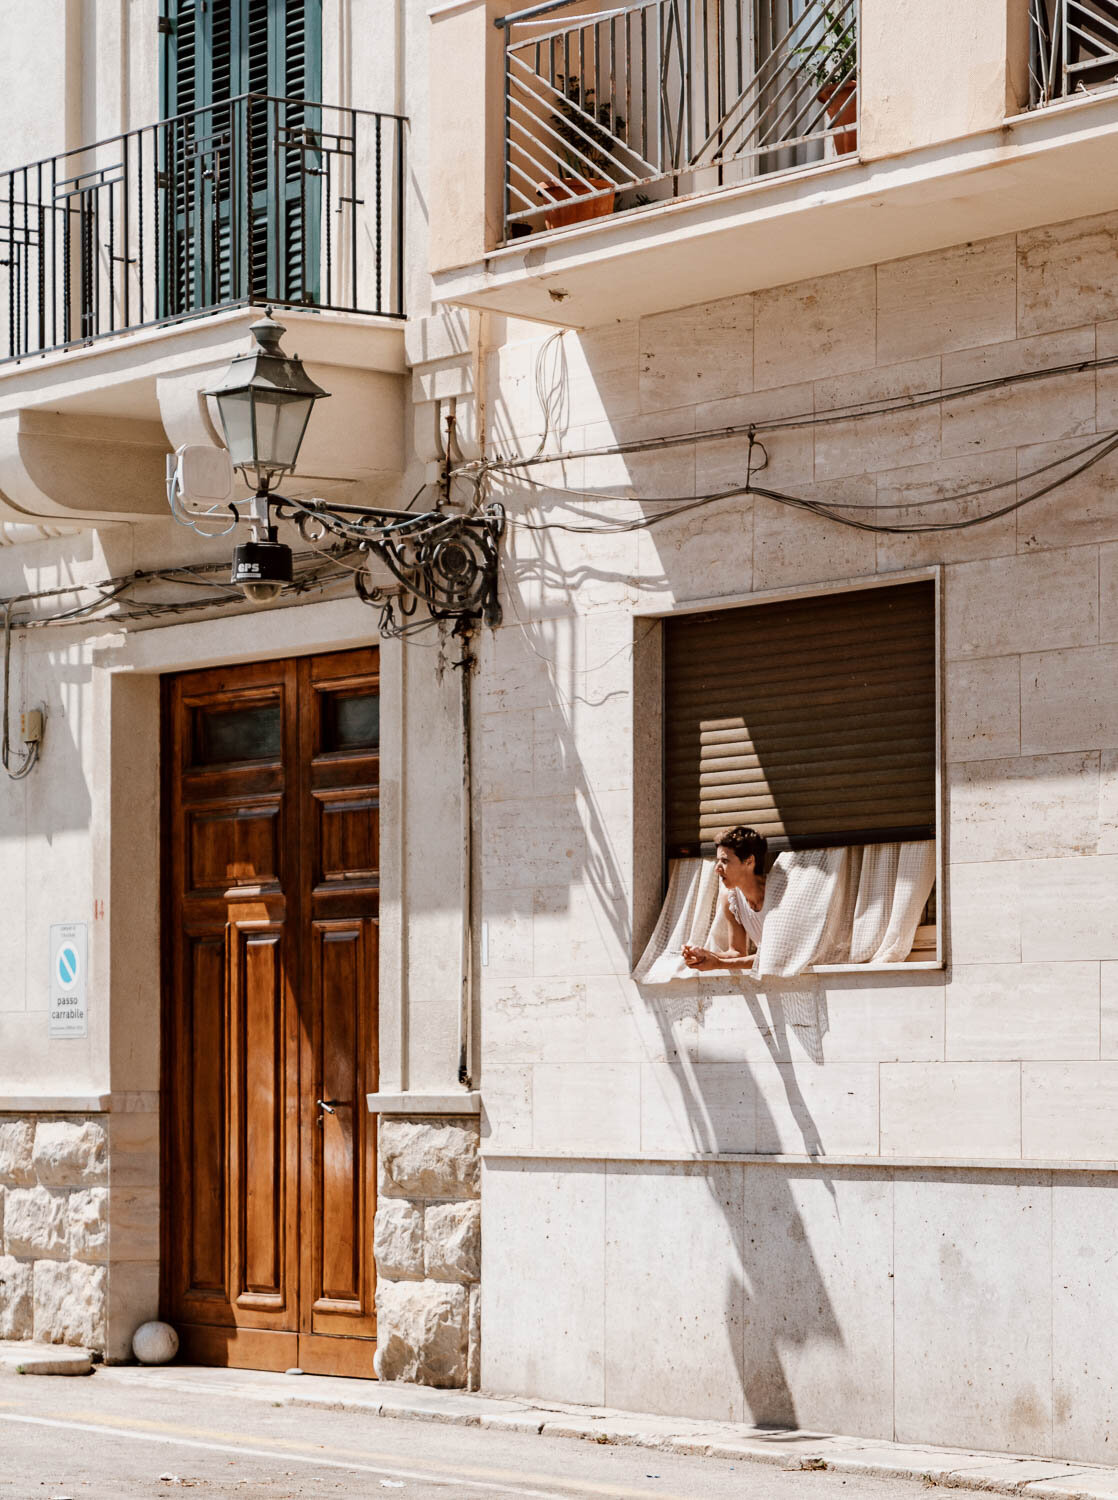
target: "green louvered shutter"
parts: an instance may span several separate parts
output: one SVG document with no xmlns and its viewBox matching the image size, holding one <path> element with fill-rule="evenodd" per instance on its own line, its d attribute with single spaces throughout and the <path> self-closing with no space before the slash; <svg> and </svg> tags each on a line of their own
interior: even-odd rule
<svg viewBox="0 0 1118 1500">
<path fill-rule="evenodd" d="M 162 98 L 165 121 L 160 163 L 165 189 L 162 316 L 172 316 L 249 299 L 314 303 L 317 293 L 321 158 L 313 149 L 321 111 L 308 109 L 302 100 L 317 101 L 321 83 L 321 0 L 163 0 Z"/>
</svg>

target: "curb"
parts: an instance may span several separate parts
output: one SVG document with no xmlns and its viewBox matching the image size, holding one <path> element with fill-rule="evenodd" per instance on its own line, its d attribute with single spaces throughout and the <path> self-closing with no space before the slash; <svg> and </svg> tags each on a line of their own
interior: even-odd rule
<svg viewBox="0 0 1118 1500">
<path fill-rule="evenodd" d="M 82 1376 L 91 1374 L 93 1369 L 92 1355 L 90 1351 L 76 1347 L 27 1344 L 15 1348 L 10 1345 L 0 1345 L 0 1371 L 26 1375 L 63 1376 Z"/>
<path fill-rule="evenodd" d="M 159 1372 L 123 1366 L 105 1370 L 101 1376 L 132 1383 L 163 1378 L 169 1387 L 211 1394 L 218 1392 L 287 1407 L 338 1411 L 361 1415 L 635 1447 L 677 1455 L 763 1464 L 788 1471 L 823 1471 L 855 1477 L 906 1480 L 924 1486 L 1031 1497 L 1035 1500 L 1118 1500 L 1118 1468 L 1042 1457 L 902 1444 L 830 1434 L 751 1430 L 737 1438 L 731 1423 L 656 1416 L 561 1403 L 536 1405 L 523 1398 L 412 1387 L 406 1389 L 375 1382 L 354 1382 L 370 1389 L 367 1398 L 345 1389 L 295 1390 L 273 1377 L 247 1377 L 244 1382 L 212 1381 L 194 1369 L 166 1365 Z"/>
</svg>

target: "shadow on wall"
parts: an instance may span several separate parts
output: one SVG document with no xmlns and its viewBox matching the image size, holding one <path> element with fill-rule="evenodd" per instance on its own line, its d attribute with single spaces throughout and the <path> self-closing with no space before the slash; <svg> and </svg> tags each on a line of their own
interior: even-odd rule
<svg viewBox="0 0 1118 1500">
<path fill-rule="evenodd" d="M 641 816 L 642 790 L 633 787 L 627 751 L 635 733 L 630 680 L 634 602 L 750 589 L 751 503 L 721 502 L 666 524 L 662 541 L 651 542 L 648 529 L 596 531 L 604 522 L 650 518 L 658 507 L 650 502 L 633 511 L 634 486 L 657 495 L 695 495 L 695 445 L 685 444 L 645 456 L 587 458 L 532 467 L 530 485 L 517 479 L 494 486 L 511 517 L 502 576 L 503 627 L 489 644 L 490 700 L 503 780 L 485 810 L 485 909 L 511 921 L 528 885 L 533 887 L 527 925 L 564 905 L 569 965 L 540 968 L 538 938 L 533 973 L 589 974 L 578 948 L 590 926 L 599 963 L 631 1008 L 630 817 Z M 618 1213 L 632 1179 L 642 1177 L 654 1203 L 664 1175 L 700 1180 L 724 1223 L 716 1251 L 724 1269 L 721 1324 L 748 1420 L 781 1429 L 800 1425 L 788 1369 L 788 1351 L 827 1344 L 837 1367 L 850 1357 L 787 1173 L 779 1168 L 607 1163 L 607 1196 Z M 822 1066 L 827 1014 L 821 987 L 798 983 L 765 991 L 727 980 L 638 989 L 660 1043 L 646 1039 L 646 1062 L 669 1060 L 693 1153 L 751 1152 L 781 1136 L 744 1055 L 727 1057 L 748 1100 L 752 1127 L 743 1143 L 720 1139 L 712 1121 L 726 1116 L 726 1099 L 706 1096 L 711 1070 L 692 1063 L 680 1029 L 704 1027 L 704 995 L 734 993 L 779 1073 L 805 1156 L 823 1156 L 827 1145 L 796 1078 L 793 1035 L 813 1065 Z M 565 339 L 548 339 L 536 368 L 526 364 L 522 378 L 493 381 L 491 452 L 531 455 L 543 442 L 579 449 L 667 430 L 673 414 L 654 418 L 647 434 L 633 407 L 597 424 L 571 425 L 580 383 L 592 385 L 604 407 L 619 388 L 609 332 L 598 342 L 606 367 L 571 373 Z M 640 1364 L 663 1352 L 680 1385 L 687 1383 L 687 1362 L 706 1358 L 701 1340 L 688 1356 L 682 1307 L 715 1289 L 681 1251 L 693 1230 L 671 1193 L 693 1191 L 675 1182 L 664 1189 L 665 1219 L 611 1242 L 607 1217 L 607 1249 L 624 1263 L 625 1302 Z M 650 1406 L 641 1375 L 608 1365 L 604 1400 L 619 1405 Z M 730 1390 L 700 1391 L 706 1370 L 695 1371 L 697 1415 L 729 1415 Z M 530 742 L 519 755 L 509 752 L 517 708 L 532 706 Z M 639 1311 L 666 1301 L 682 1326 L 661 1333 Z M 830 1174 L 806 1167 L 806 1176 L 823 1187 L 836 1219 L 840 1206 Z M 716 457 L 733 473 L 743 456 L 738 443 Z M 736 536 L 747 561 L 739 582 L 731 582 Z M 665 1264 L 673 1231 L 681 1237 L 677 1265 Z M 696 549 L 700 562 L 682 563 L 683 546 Z M 702 1309 L 695 1316 L 704 1327 L 719 1324 Z M 580 885 L 591 907 L 574 910 Z M 636 1214 L 643 1204 L 639 1187 L 629 1195 Z M 678 1391 L 659 1398 L 678 1411 Z M 592 715 L 594 734 L 577 733 Z M 605 501 L 570 492 L 604 492 Z"/>
<path fill-rule="evenodd" d="M 41 631 L 33 649 L 26 633 L 13 633 L 9 707 L 14 766 L 23 755 L 19 736 L 20 710 L 38 707 L 44 709 L 45 727 L 41 759 L 35 769 L 21 782 L 0 775 L 4 801 L 3 824 L 10 839 L 44 841 L 49 848 L 58 833 L 89 830 L 92 804 L 81 748 L 74 735 L 81 725 L 91 725 L 91 667 L 81 661 L 81 641 L 64 644 L 57 636 L 50 644 L 49 654 Z"/>
</svg>

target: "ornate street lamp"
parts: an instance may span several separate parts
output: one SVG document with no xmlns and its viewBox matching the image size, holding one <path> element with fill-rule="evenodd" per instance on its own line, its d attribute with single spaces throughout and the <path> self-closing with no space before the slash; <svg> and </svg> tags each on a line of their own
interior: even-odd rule
<svg viewBox="0 0 1118 1500">
<path fill-rule="evenodd" d="M 277 540 L 275 525 L 271 524 L 268 495 L 278 478 L 293 471 L 314 403 L 329 394 L 310 378 L 298 357 L 289 358 L 279 346 L 286 328 L 267 316 L 249 327 L 255 344 L 247 353 L 235 357 L 221 383 L 206 393 L 215 399 L 231 463 L 256 490 L 248 513 L 253 529 L 253 539 L 234 548 L 231 580 L 252 600 L 263 603 L 276 597 L 293 579 L 292 549 Z"/>
<path fill-rule="evenodd" d="M 235 357 L 221 383 L 206 393 L 215 399 L 232 464 L 254 488 L 257 494 L 267 494 L 280 476 L 293 471 L 314 403 L 330 395 L 308 375 L 299 357 L 288 357 L 280 347 L 285 327 L 267 315 L 249 327 L 255 345 L 247 352 Z"/>
<path fill-rule="evenodd" d="M 293 472 L 314 404 L 329 394 L 310 378 L 297 356 L 286 356 L 279 344 L 286 329 L 272 319 L 270 307 L 265 317 L 252 325 L 253 348 L 233 360 L 221 383 L 205 393 L 216 401 L 231 464 L 255 490 L 243 514 L 252 526 L 253 539 L 234 548 L 232 580 L 253 601 L 273 600 L 293 578 L 292 549 L 278 540 L 272 517 L 293 521 L 308 543 L 332 535 L 367 555 L 380 569 L 355 574 L 355 587 L 362 600 L 381 607 L 381 633 L 400 633 L 421 603 L 435 620 L 453 620 L 465 627 L 479 617 L 494 625 L 501 619 L 497 593 L 498 544 L 504 529 L 504 510 L 497 504 L 468 513 L 449 508 L 449 477 L 442 500 L 428 512 L 396 511 L 316 500 L 294 501 L 274 492 L 278 479 Z M 168 481 L 171 507 L 192 487 L 182 479 L 184 454 L 212 455 L 212 450 L 180 450 L 177 477 Z"/>
</svg>

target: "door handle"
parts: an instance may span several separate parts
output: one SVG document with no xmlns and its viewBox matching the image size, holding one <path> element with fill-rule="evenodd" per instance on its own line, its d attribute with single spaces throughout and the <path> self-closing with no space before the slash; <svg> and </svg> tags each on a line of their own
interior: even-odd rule
<svg viewBox="0 0 1118 1500">
<path fill-rule="evenodd" d="M 328 1100 L 318 1099 L 316 1103 L 320 1110 L 332 1115 L 336 1114 L 337 1107 L 348 1107 L 350 1101 L 335 1099 Z"/>
</svg>

